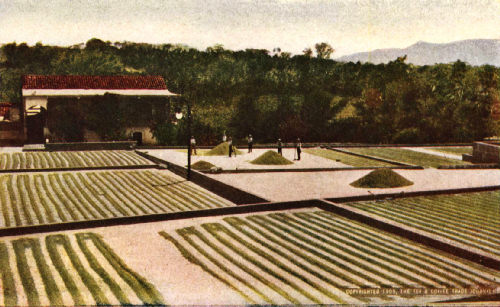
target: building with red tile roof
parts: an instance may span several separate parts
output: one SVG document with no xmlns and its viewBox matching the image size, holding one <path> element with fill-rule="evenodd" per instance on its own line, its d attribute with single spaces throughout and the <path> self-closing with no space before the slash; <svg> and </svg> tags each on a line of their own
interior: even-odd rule
<svg viewBox="0 0 500 307">
<path fill-rule="evenodd" d="M 49 100 L 63 99 L 81 103 L 94 97 L 110 94 L 122 96 L 137 97 L 136 101 L 145 107 L 140 113 L 148 112 L 151 113 L 151 104 L 148 105 L 148 98 L 151 102 L 156 97 L 162 97 L 166 98 L 177 95 L 168 90 L 164 78 L 160 76 L 126 75 L 116 76 L 94 76 L 72 75 L 24 75 L 22 79 L 23 110 L 24 110 L 26 137 L 30 143 L 37 142 L 43 142 L 46 138 L 50 138 L 50 132 L 45 125 L 41 128 L 36 125 L 29 124 L 30 118 L 34 118 L 40 111 L 46 112 Z M 154 142 L 149 127 L 142 127 L 129 127 L 130 133 L 139 132 L 146 136 L 145 139 Z M 96 141 L 96 137 L 92 137 L 88 140 Z M 42 134 L 39 129 L 44 131 Z M 37 130 L 36 134 L 33 130 Z"/>
</svg>

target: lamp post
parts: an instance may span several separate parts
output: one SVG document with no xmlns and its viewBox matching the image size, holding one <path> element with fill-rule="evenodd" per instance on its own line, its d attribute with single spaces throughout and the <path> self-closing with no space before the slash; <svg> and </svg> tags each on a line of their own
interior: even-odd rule
<svg viewBox="0 0 500 307">
<path fill-rule="evenodd" d="M 188 164 L 186 180 L 191 180 L 191 119 L 191 105 L 189 100 L 187 100 L 187 126 L 188 134 L 187 132 L 188 153 L 188 161 L 187 166 Z M 183 114 L 180 110 L 175 113 L 175 117 L 179 120 L 183 118 Z"/>
</svg>

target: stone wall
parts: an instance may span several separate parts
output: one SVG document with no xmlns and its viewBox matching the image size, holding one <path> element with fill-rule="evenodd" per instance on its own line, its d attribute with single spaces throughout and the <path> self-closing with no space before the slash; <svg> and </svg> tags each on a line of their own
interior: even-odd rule
<svg viewBox="0 0 500 307">
<path fill-rule="evenodd" d="M 475 142 L 473 145 L 473 150 L 471 162 L 476 163 L 500 163 L 500 145 L 495 143 Z"/>
</svg>

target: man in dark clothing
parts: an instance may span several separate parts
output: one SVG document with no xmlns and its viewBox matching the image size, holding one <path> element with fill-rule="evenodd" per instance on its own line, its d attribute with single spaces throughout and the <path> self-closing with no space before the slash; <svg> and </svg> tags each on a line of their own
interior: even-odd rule
<svg viewBox="0 0 500 307">
<path fill-rule="evenodd" d="M 252 152 L 253 144 L 253 138 L 251 134 L 249 134 L 247 141 L 248 139 L 248 153 L 251 153 Z"/>
<path fill-rule="evenodd" d="M 301 160 L 301 149 L 302 145 L 300 141 L 300 138 L 298 138 L 296 143 L 297 159 L 297 160 Z"/>
<path fill-rule="evenodd" d="M 279 154 L 282 155 L 282 143 L 281 139 L 278 139 L 277 145 L 278 151 Z"/>
<path fill-rule="evenodd" d="M 229 157 L 232 157 L 233 147 L 232 142 L 232 138 L 230 137 L 229 136 L 228 141 L 229 153 Z"/>
</svg>

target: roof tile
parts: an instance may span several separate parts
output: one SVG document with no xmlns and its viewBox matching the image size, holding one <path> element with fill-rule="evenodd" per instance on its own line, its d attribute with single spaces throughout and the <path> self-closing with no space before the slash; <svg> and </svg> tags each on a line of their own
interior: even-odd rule
<svg viewBox="0 0 500 307">
<path fill-rule="evenodd" d="M 91 76 L 69 75 L 24 75 L 22 89 L 140 89 L 163 90 L 167 89 L 164 78 L 161 76 Z"/>
</svg>

